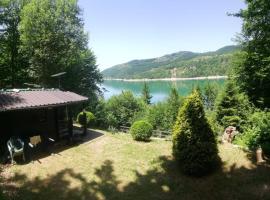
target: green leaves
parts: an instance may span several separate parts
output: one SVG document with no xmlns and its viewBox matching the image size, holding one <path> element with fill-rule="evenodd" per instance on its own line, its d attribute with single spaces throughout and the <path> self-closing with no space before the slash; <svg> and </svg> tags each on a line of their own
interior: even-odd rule
<svg viewBox="0 0 270 200">
<path fill-rule="evenodd" d="M 67 73 L 61 82 L 62 89 L 74 91 L 93 98 L 99 90 L 97 85 L 102 81 L 102 77 L 97 68 L 94 55 L 87 47 L 88 40 L 83 28 L 83 23 L 80 17 L 80 10 L 75 0 L 46 0 L 42 1 L 36 0 L 14 0 L 1 2 L 0 7 L 0 26 L 4 28 L 0 33 L 0 42 L 1 46 L 0 55 L 0 87 L 24 87 L 23 83 L 30 82 L 38 84 L 44 87 L 58 87 L 58 80 L 52 78 L 51 75 L 59 72 L 66 71 Z"/>
<path fill-rule="evenodd" d="M 142 98 L 144 102 L 148 105 L 152 102 L 151 101 L 152 96 L 150 94 L 150 90 L 148 85 L 145 81 L 143 86 L 142 93 Z"/>
<path fill-rule="evenodd" d="M 76 0 L 8 0 L 0 2 L 0 27 L 3 28 L 0 32 L 0 68 L 1 72 L 0 77 L 0 87 L 24 87 L 23 83 L 28 82 L 35 83 L 44 87 L 58 87 L 58 80 L 51 77 L 52 74 L 58 73 L 63 71 L 67 72 L 61 81 L 62 89 L 74 91 L 90 97 L 93 102 L 96 99 L 97 93 L 100 92 L 98 84 L 102 82 L 102 76 L 96 66 L 95 57 L 92 52 L 88 47 L 88 40 L 87 35 L 84 31 L 80 10 Z"/>
<path fill-rule="evenodd" d="M 20 0 L 15 0 L 9 1 L 1 1 L 0 6 L 0 47 L 1 45 L 0 54 L 0 87 L 4 88 L 7 87 L 22 87 L 23 83 L 26 82 L 29 78 L 27 71 L 28 65 L 27 59 L 23 53 L 20 48 L 21 44 L 18 28 L 20 21 L 20 14 L 21 10 L 24 5 L 24 1 Z"/>
<path fill-rule="evenodd" d="M 141 120 L 133 123 L 130 129 L 130 132 L 134 140 L 142 141 L 146 141 L 149 140 L 152 135 L 153 128 L 151 124 L 149 122 L 142 120 Z"/>
<path fill-rule="evenodd" d="M 140 102 L 133 96 L 132 92 L 128 91 L 123 91 L 121 95 L 111 97 L 106 104 L 106 111 L 107 116 L 108 124 L 117 128 L 118 128 L 122 125 L 126 126 L 130 126 L 132 119 L 135 115 L 137 113 L 142 110 L 142 108 Z"/>
<path fill-rule="evenodd" d="M 269 58 L 270 52 L 270 17 L 269 13 L 270 7 L 270 1 L 266 0 L 247 0 L 247 9 L 240 11 L 236 16 L 243 18 L 242 35 L 243 35 L 241 44 L 245 53 L 243 59 L 237 59 L 239 61 L 235 66 L 235 77 L 242 91 L 246 92 L 250 98 L 250 99 L 257 107 L 264 108 L 270 108 L 270 62 Z"/>
<path fill-rule="evenodd" d="M 239 129 L 245 122 L 248 116 L 251 112 L 251 106 L 246 95 L 240 92 L 239 89 L 232 80 L 228 80 L 222 93 L 218 100 L 216 109 L 217 115 L 216 117 L 218 122 L 225 128 L 229 126 L 235 126 Z"/>
<path fill-rule="evenodd" d="M 270 145 L 269 147 L 270 141 L 270 112 L 268 111 L 263 111 L 257 110 L 251 115 L 250 116 L 244 129 L 243 133 L 236 137 L 236 143 L 247 147 L 251 149 L 255 149 L 261 146 L 265 153 L 270 154 Z"/>
<path fill-rule="evenodd" d="M 210 172 L 215 168 L 219 161 L 218 152 L 217 146 L 214 134 L 206 118 L 204 113 L 202 101 L 198 92 L 195 90 L 186 100 L 183 105 L 180 109 L 174 128 L 173 135 L 173 154 L 176 160 L 178 161 L 180 169 L 185 173 L 191 175 L 197 176 L 201 176 L 206 174 Z"/>
</svg>

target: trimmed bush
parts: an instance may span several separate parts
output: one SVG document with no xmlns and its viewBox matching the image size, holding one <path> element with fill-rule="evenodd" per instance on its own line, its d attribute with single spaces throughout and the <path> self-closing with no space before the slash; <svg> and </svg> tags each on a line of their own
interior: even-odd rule
<svg viewBox="0 0 270 200">
<path fill-rule="evenodd" d="M 216 168 L 218 163 L 219 163 L 218 150 L 215 136 L 205 116 L 202 101 L 198 92 L 195 90 L 186 100 L 183 106 L 180 108 L 173 132 L 173 153 L 174 157 L 178 163 L 181 170 L 183 172 L 186 174 L 196 176 L 201 176 L 209 173 Z"/>
<path fill-rule="evenodd" d="M 152 135 L 153 128 L 151 124 L 149 122 L 142 120 L 133 123 L 130 129 L 130 132 L 134 140 L 141 141 L 148 141 Z"/>
<path fill-rule="evenodd" d="M 85 119 L 86 121 L 87 126 L 88 126 L 94 122 L 95 121 L 95 117 L 93 113 L 86 111 L 85 110 L 86 116 L 86 120 L 84 115 L 83 113 L 85 112 L 80 112 L 77 116 L 77 121 L 80 125 L 84 125 Z"/>
</svg>

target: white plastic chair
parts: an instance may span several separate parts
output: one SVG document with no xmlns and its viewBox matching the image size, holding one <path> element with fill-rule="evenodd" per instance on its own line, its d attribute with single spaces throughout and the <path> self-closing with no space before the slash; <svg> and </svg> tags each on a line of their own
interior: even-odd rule
<svg viewBox="0 0 270 200">
<path fill-rule="evenodd" d="M 11 162 L 13 165 L 14 161 L 14 157 L 17 156 L 21 156 L 23 157 L 23 161 L 25 161 L 24 146 L 24 142 L 19 138 L 13 138 L 13 137 L 9 139 L 7 143 L 8 150 L 11 158 Z"/>
</svg>

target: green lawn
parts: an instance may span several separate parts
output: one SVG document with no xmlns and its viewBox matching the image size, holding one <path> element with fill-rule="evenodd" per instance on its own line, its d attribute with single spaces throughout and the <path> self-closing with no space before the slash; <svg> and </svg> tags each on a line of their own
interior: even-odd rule
<svg viewBox="0 0 270 200">
<path fill-rule="evenodd" d="M 193 178 L 182 175 L 177 169 L 177 167 L 171 156 L 171 142 L 155 139 L 147 143 L 137 142 L 133 141 L 129 135 L 119 134 L 114 135 L 105 133 L 96 138 L 72 147 L 59 147 L 55 150 L 56 154 L 42 158 L 37 161 L 24 165 L 16 165 L 6 168 L 2 174 L 4 178 L 3 183 L 4 192 L 7 199 L 37 200 L 40 199 L 51 200 L 72 199 L 77 200 L 106 199 L 133 199 L 137 200 L 164 199 L 210 199 L 226 200 L 241 199 L 270 199 L 270 167 L 268 163 L 259 166 L 254 163 L 250 155 L 237 148 L 227 145 L 220 145 L 219 147 L 223 165 L 221 169 L 209 176 L 201 178 Z M 99 136 L 96 132 L 94 136 Z"/>
</svg>

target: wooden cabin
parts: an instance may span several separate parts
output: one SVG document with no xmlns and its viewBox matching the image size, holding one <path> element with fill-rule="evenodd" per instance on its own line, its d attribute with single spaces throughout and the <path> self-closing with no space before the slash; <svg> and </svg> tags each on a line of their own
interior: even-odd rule
<svg viewBox="0 0 270 200">
<path fill-rule="evenodd" d="M 56 89 L 14 89 L 10 90 L 0 91 L 0 143 L 4 145 L 10 137 L 15 136 L 25 139 L 38 135 L 45 138 L 50 138 L 56 141 L 65 136 L 73 137 L 73 132 L 72 109 L 74 105 L 83 103 L 88 100 L 88 98 L 69 91 L 63 91 Z"/>
</svg>

